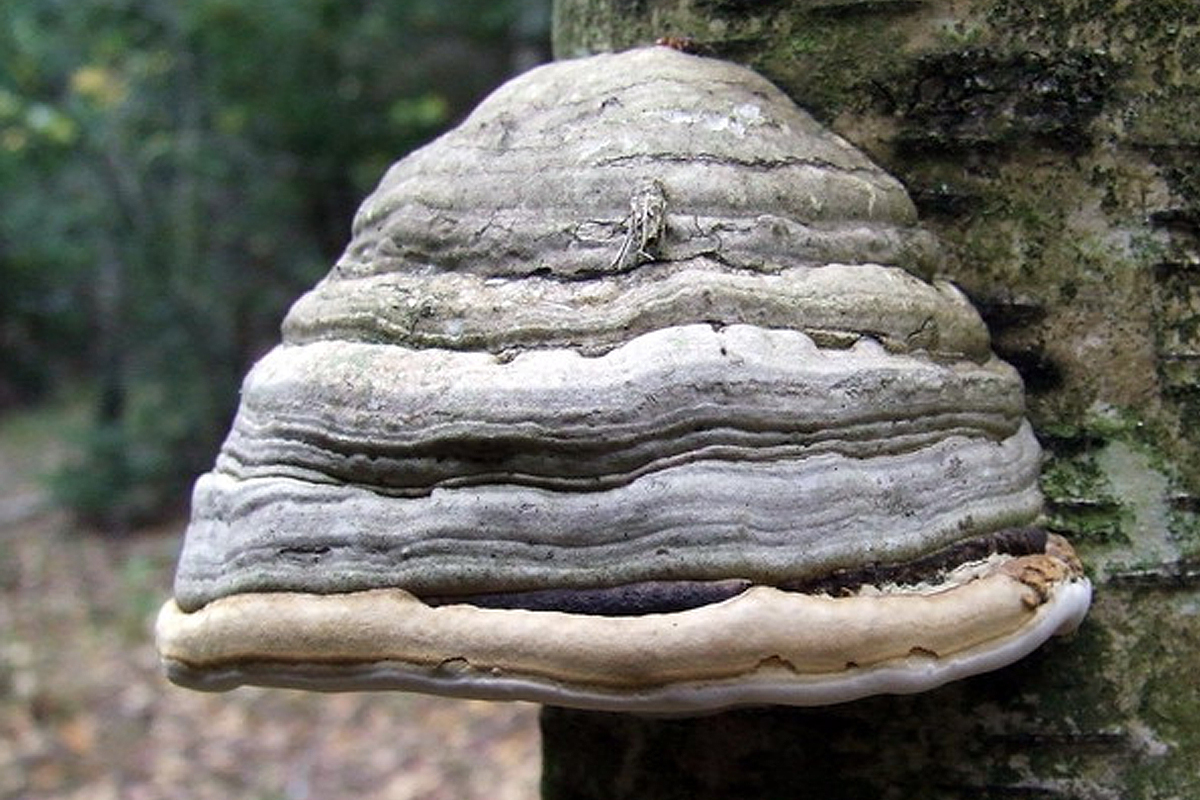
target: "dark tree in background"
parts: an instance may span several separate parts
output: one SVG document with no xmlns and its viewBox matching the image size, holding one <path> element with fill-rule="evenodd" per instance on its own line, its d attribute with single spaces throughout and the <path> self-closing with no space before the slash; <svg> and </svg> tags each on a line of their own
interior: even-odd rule
<svg viewBox="0 0 1200 800">
<path fill-rule="evenodd" d="M 1026 381 L 1030 418 L 1049 455 L 1042 474 L 1050 528 L 1067 534 L 1083 556 L 1097 590 L 1095 606 L 1078 634 L 1006 669 L 912 697 L 883 697 L 822 709 L 743 710 L 700 720 L 655 720 L 548 709 L 544 713 L 546 798 L 891 798 L 1073 798 L 1084 800 L 1200 797 L 1200 347 L 1200 5 L 1190 0 L 762 0 L 556 0 L 554 38 L 558 58 L 652 43 L 660 36 L 692 37 L 703 51 L 753 66 L 904 182 L 928 226 L 940 233 L 955 258 L 949 274 L 982 309 L 998 353 L 1016 366 Z"/>
<path fill-rule="evenodd" d="M 472 0 L 450 3 L 419 0 L 14 0 L 0 5 L 0 406 L 39 401 L 69 388 L 89 396 L 94 418 L 76 462 L 56 483 L 63 501 L 107 530 L 119 530 L 181 504 L 193 475 L 207 468 L 231 418 L 239 381 L 253 359 L 278 338 L 278 323 L 288 304 L 326 272 L 347 240 L 353 211 L 390 163 L 452 123 L 500 80 L 548 56 L 549 0 Z"/>
</svg>

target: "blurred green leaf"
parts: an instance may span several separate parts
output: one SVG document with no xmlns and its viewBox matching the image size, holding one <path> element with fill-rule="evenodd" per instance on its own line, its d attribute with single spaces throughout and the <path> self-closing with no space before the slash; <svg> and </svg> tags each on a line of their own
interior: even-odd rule
<svg viewBox="0 0 1200 800">
<path fill-rule="evenodd" d="M 449 116 L 449 104 L 442 96 L 434 94 L 428 94 L 417 97 L 402 98 L 395 101 L 391 106 L 388 113 L 389 119 L 394 126 L 401 131 L 413 129 L 420 130 L 434 130 L 445 124 Z"/>
</svg>

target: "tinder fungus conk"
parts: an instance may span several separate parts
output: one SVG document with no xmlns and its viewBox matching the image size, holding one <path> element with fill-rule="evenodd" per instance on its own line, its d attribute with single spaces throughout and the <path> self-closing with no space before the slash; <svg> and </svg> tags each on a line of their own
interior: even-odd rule
<svg viewBox="0 0 1200 800">
<path fill-rule="evenodd" d="M 544 66 L 497 89 L 461 126 L 395 165 L 357 215 L 351 244 L 329 275 L 294 305 L 283 326 L 284 341 L 248 374 L 236 420 L 213 471 L 198 480 L 172 600 L 158 618 L 158 645 L 172 680 L 207 690 L 249 683 L 327 689 L 394 688 L 602 709 L 684 712 L 755 703 L 826 704 L 871 694 L 918 691 L 1010 663 L 1080 622 L 1091 590 L 1068 543 L 1038 529 L 1040 449 L 1023 414 L 1023 389 L 1015 370 L 991 355 L 986 328 L 965 298 L 949 284 L 922 279 L 938 272 L 939 254 L 900 184 L 746 68 L 660 47 Z"/>
</svg>

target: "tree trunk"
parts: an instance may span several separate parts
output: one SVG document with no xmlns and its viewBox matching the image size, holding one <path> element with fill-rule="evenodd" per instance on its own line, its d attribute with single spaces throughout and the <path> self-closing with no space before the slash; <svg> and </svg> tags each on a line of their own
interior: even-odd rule
<svg viewBox="0 0 1200 800">
<path fill-rule="evenodd" d="M 1020 370 L 1026 381 L 1030 416 L 1049 455 L 1043 473 L 1048 525 L 1077 544 L 1096 586 L 1096 604 L 1080 632 L 1007 669 L 913 697 L 883 697 L 822 709 L 759 708 L 682 721 L 549 709 L 543 712 L 546 800 L 573 798 L 877 797 L 896 798 L 978 797 L 1161 798 L 1200 795 L 1200 417 L 1200 5 L 1169 0 L 1049 0 L 1034 3 L 988 0 L 556 0 L 554 37 L 558 58 L 651 43 L 661 36 L 691 37 L 702 52 L 752 65 L 906 184 L 928 226 L 940 234 L 954 257 L 950 277 L 974 300 L 992 329 L 994 350 Z"/>
</svg>

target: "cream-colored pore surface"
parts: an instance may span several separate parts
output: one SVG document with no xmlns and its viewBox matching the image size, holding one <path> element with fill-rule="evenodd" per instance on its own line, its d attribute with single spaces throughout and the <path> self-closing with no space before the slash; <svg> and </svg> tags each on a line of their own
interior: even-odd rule
<svg viewBox="0 0 1200 800">
<path fill-rule="evenodd" d="M 479 674 L 547 679 L 555 682 L 632 690 L 684 681 L 713 680 L 751 674 L 761 667 L 784 668 L 801 676 L 831 674 L 919 655 L 941 659 L 1012 635 L 1035 618 L 1044 600 L 1029 586 L 1001 572 L 937 593 L 834 598 L 785 592 L 760 585 L 724 602 L 680 612 L 632 617 L 607 617 L 518 610 L 485 609 L 467 605 L 430 607 L 403 590 L 389 589 L 330 595 L 267 593 L 236 595 L 219 599 L 192 613 L 184 613 L 171 601 L 163 607 L 156 627 L 162 658 L 197 670 L 220 669 L 250 663 L 356 665 L 387 661 L 430 667 L 451 663 Z"/>
</svg>

